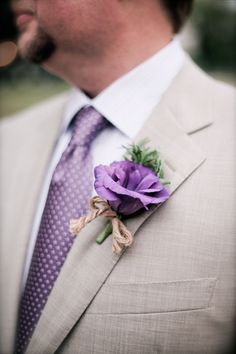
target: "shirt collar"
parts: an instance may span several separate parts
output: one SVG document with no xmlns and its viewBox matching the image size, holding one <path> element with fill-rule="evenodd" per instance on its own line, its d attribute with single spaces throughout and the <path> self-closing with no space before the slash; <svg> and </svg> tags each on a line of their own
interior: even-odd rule
<svg viewBox="0 0 236 354">
<path fill-rule="evenodd" d="M 155 106 L 159 103 L 160 99 L 182 67 L 185 59 L 185 54 L 177 39 L 174 39 L 172 42 L 147 60 L 114 82 L 93 99 L 89 98 L 84 92 L 76 88 L 72 89 L 66 106 L 64 124 L 64 128 L 67 128 L 73 116 L 85 105 L 92 105 L 98 111 L 117 128 L 132 140 L 142 127 L 145 121 L 150 115 Z"/>
</svg>

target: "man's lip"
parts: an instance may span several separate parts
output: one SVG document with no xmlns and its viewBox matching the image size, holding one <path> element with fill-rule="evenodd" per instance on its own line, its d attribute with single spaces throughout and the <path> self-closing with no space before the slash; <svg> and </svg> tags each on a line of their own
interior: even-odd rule
<svg viewBox="0 0 236 354">
<path fill-rule="evenodd" d="M 25 10 L 20 10 L 16 12 L 15 13 L 15 19 L 17 27 L 21 28 L 22 27 L 26 25 L 26 24 L 32 20 L 33 16 L 33 12 Z"/>
</svg>

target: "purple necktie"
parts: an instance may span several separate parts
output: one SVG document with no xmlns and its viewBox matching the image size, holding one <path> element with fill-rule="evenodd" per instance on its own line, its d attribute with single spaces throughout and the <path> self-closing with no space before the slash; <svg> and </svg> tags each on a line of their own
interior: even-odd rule
<svg viewBox="0 0 236 354">
<path fill-rule="evenodd" d="M 23 353 L 32 335 L 46 302 L 74 240 L 73 236 L 69 233 L 69 225 L 70 219 L 79 217 L 87 212 L 88 208 L 88 201 L 92 193 L 93 183 L 92 160 L 90 152 L 90 145 L 100 131 L 105 128 L 108 123 L 92 106 L 85 106 L 77 115 L 74 119 L 74 123 L 72 129 L 72 137 L 57 166 L 56 167 L 52 177 L 47 199 L 43 213 L 31 264 L 26 285 L 20 306 L 19 321 L 17 334 L 16 353 Z"/>
</svg>

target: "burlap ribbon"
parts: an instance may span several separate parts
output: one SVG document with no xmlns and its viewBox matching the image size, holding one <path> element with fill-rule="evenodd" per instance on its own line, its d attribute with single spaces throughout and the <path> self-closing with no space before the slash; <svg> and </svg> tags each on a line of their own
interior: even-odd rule
<svg viewBox="0 0 236 354">
<path fill-rule="evenodd" d="M 120 254 L 123 249 L 130 246 L 133 241 L 133 236 L 124 224 L 120 219 L 115 211 L 111 209 L 111 208 L 107 202 L 98 196 L 94 196 L 96 197 L 91 198 L 89 202 L 90 213 L 85 216 L 83 216 L 78 219 L 71 219 L 69 229 L 74 236 L 78 235 L 81 230 L 89 223 L 95 219 L 100 216 L 106 217 L 111 219 L 112 225 L 112 234 L 113 240 L 112 251 L 116 254 Z"/>
</svg>

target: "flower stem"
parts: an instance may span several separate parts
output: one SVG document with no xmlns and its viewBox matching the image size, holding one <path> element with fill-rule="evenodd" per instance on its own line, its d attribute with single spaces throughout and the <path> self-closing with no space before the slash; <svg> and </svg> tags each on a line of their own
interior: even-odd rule
<svg viewBox="0 0 236 354">
<path fill-rule="evenodd" d="M 103 231 L 97 236 L 96 241 L 98 244 L 102 244 L 107 237 L 112 233 L 112 225 L 111 221 L 108 221 L 108 222 L 105 227 Z"/>
</svg>

